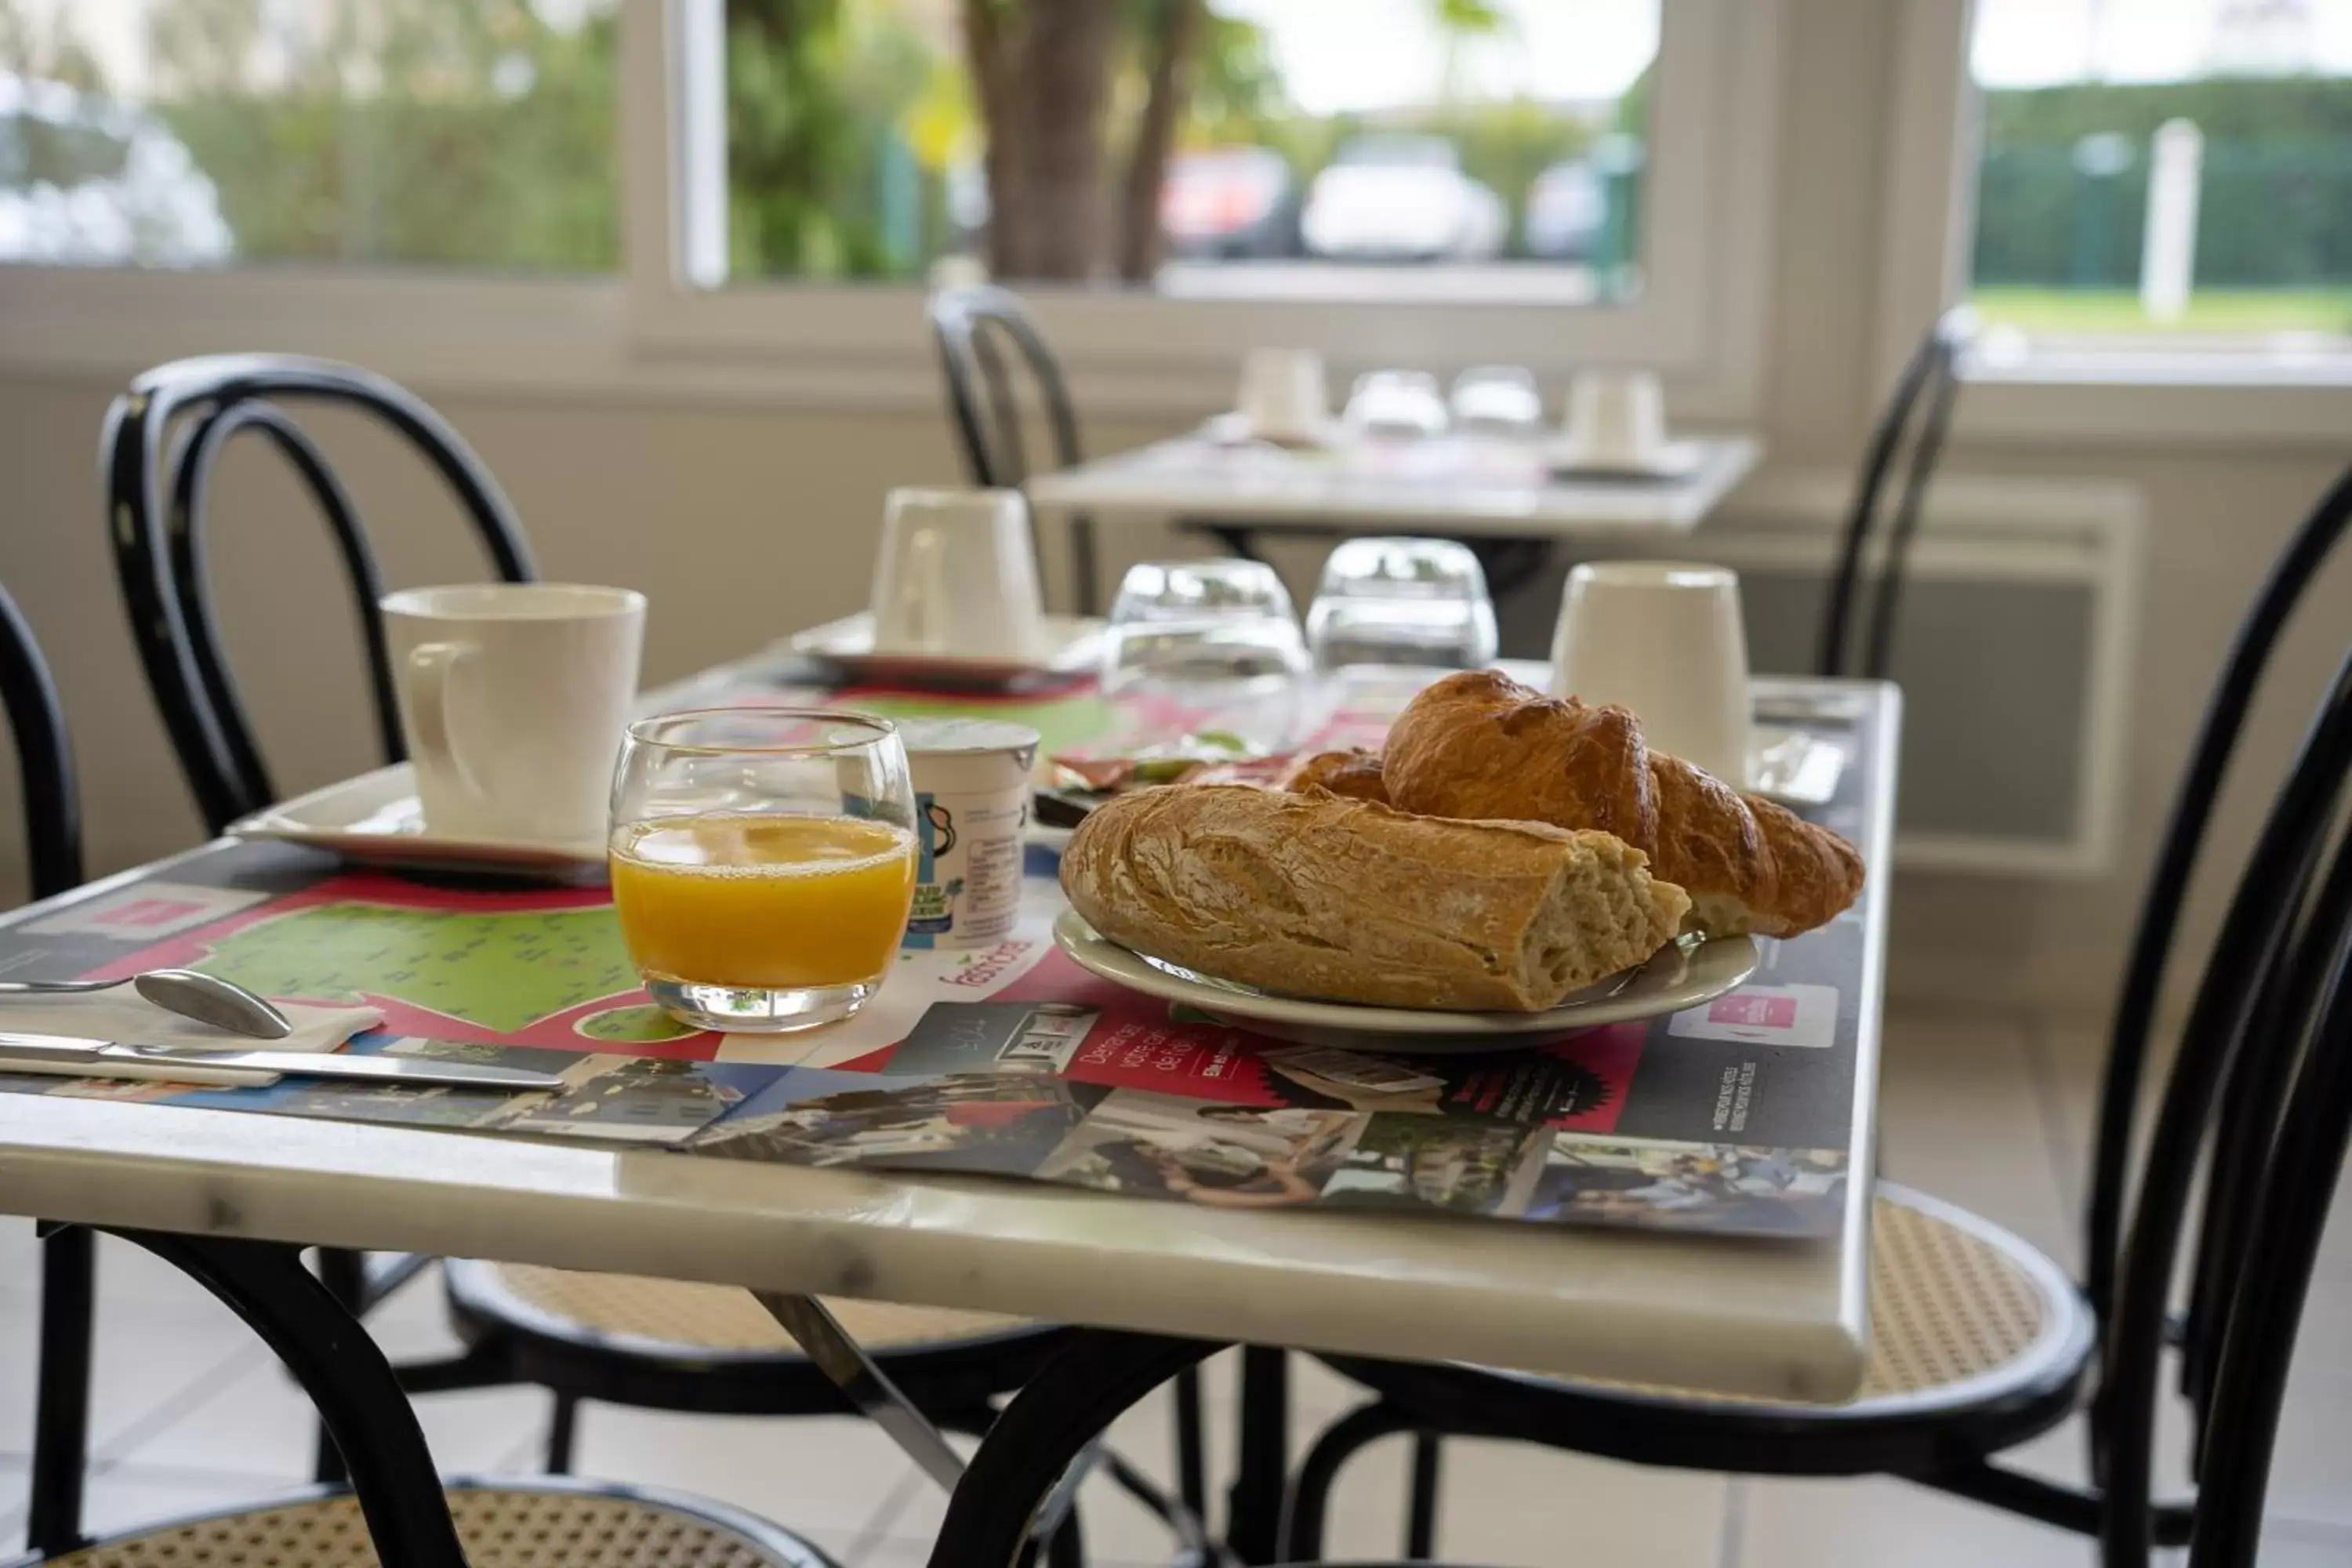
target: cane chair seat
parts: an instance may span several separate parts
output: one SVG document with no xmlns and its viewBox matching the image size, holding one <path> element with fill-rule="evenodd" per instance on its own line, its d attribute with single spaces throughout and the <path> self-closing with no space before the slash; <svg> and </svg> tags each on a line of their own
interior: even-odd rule
<svg viewBox="0 0 2352 1568">
<path fill-rule="evenodd" d="M 831 1568 L 830 1559 L 798 1537 L 749 1515 L 683 1497 L 535 1480 L 528 1483 L 454 1484 L 444 1494 L 472 1568 Z M 163 1525 L 105 1541 L 50 1560 L 53 1568 L 378 1568 L 380 1561 L 355 1498 L 330 1492 Z"/>
</svg>

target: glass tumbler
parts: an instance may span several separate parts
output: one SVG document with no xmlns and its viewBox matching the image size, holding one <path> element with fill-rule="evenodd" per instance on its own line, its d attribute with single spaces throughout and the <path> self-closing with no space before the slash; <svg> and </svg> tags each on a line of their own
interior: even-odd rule
<svg viewBox="0 0 2352 1568">
<path fill-rule="evenodd" d="M 917 867 L 914 802 L 906 753 L 896 728 L 882 719 L 839 710 L 743 708 L 691 710 L 646 719 L 630 725 L 615 770 L 608 849 L 613 894 L 627 950 L 651 997 L 673 1016 L 698 1028 L 772 1033 L 814 1026 L 850 1016 L 878 989 L 897 955 L 909 913 Z"/>
<path fill-rule="evenodd" d="M 1379 537 L 1348 540 L 1330 553 L 1307 619 L 1307 637 L 1316 669 L 1327 673 L 1360 666 L 1478 669 L 1494 662 L 1497 648 L 1497 625 L 1482 569 L 1471 549 L 1457 542 L 1421 538 Z"/>
</svg>

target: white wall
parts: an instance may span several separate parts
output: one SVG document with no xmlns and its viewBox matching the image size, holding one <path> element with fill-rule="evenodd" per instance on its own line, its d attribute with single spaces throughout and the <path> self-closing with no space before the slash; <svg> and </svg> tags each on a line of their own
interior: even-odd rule
<svg viewBox="0 0 2352 1568">
<path fill-rule="evenodd" d="M 489 395 L 420 384 L 478 447 L 515 498 L 548 575 L 634 584 L 652 595 L 648 678 L 671 678 L 859 603 L 879 498 L 891 484 L 952 479 L 957 468 L 940 415 L 926 398 L 892 412 L 831 416 L 796 409 Z M 2105 1006 L 2168 791 L 2229 629 L 2278 543 L 2335 473 L 2344 456 L 2305 448 L 2058 448 L 2041 446 L 1957 449 L 1956 469 L 2120 477 L 2145 489 L 2150 519 L 2124 868 L 2113 878 L 2077 885 L 1907 875 L 1898 883 L 1895 984 L 1898 992 Z M 1891 34 L 1880 0 L 1793 0 L 1785 69 L 1768 435 L 1774 464 L 1851 464 L 1870 416 Z M 114 378 L 0 374 L 0 574 L 19 596 L 56 661 L 81 748 L 95 869 L 130 863 L 190 843 L 198 830 L 131 658 L 107 558 L 95 468 L 96 436 Z M 320 530 L 264 456 L 246 450 L 228 458 L 214 512 L 224 618 L 282 790 L 324 783 L 372 763 L 351 622 Z M 457 517 L 388 442 L 345 421 L 322 421 L 322 437 L 343 459 L 396 584 L 448 579 L 475 570 Z M 2352 566 L 2337 567 L 2289 641 L 2268 702 L 2258 712 L 2212 858 L 2237 858 L 2352 619 Z M 1183 422 L 1173 413 L 1158 426 L 1089 424 L 1096 450 L 1126 445 Z M 1166 550 L 1163 538 L 1122 536 L 1111 548 L 1128 558 Z M 2218 900 L 2209 876 L 2189 938 L 2201 942 Z"/>
</svg>

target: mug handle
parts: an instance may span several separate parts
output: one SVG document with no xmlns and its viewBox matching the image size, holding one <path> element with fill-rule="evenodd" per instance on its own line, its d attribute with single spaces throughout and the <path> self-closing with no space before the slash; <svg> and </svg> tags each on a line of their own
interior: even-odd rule
<svg viewBox="0 0 2352 1568">
<path fill-rule="evenodd" d="M 455 670 L 471 662 L 479 650 L 472 643 L 436 642 L 418 646 L 410 651 L 405 660 L 410 714 L 416 751 L 427 764 L 455 778 L 464 793 L 480 802 L 488 794 L 452 743 L 447 717 L 447 687 Z"/>
</svg>

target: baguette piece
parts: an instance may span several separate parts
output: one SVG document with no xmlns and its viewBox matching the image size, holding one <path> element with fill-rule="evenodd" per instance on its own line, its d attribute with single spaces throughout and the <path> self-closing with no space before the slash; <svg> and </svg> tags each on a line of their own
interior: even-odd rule
<svg viewBox="0 0 2352 1568">
<path fill-rule="evenodd" d="M 1417 817 L 1322 791 L 1286 794 L 1245 786 L 1181 785 L 1129 794 L 1094 810 L 1064 849 L 1060 881 L 1074 908 L 1106 938 L 1205 975 L 1293 994 L 1382 1005 L 1453 1010 L 1541 1010 L 1611 974 L 1643 963 L 1675 937 L 1689 904 L 1682 890 L 1651 877 L 1643 855 L 1611 835 L 1520 823 L 1451 821 Z"/>
<path fill-rule="evenodd" d="M 1544 696 L 1493 670 L 1452 675 L 1420 692 L 1391 728 L 1383 754 L 1382 774 L 1391 803 L 1402 810 L 1445 816 L 1521 817 L 1572 829 L 1601 828 L 1617 834 L 1650 856 L 1654 874 L 1686 889 L 1692 900 L 1691 926 L 1712 935 L 1794 935 L 1824 924 L 1854 902 L 1865 876 L 1861 856 L 1845 839 L 1759 796 L 1747 795 L 1682 759 L 1648 751 L 1636 718 L 1625 710 Z"/>
</svg>

